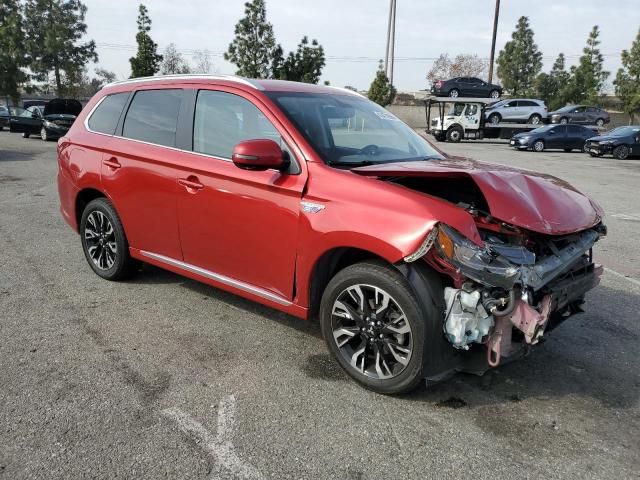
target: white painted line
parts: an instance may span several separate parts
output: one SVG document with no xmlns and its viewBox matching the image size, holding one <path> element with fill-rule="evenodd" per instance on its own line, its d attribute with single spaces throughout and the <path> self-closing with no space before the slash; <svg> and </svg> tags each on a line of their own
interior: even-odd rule
<svg viewBox="0 0 640 480">
<path fill-rule="evenodd" d="M 608 273 L 618 277 L 624 279 L 637 286 L 640 286 L 640 280 L 638 280 L 634 278 L 626 276 L 623 274 L 611 269 L 607 267 L 604 267 L 604 270 Z"/>
<path fill-rule="evenodd" d="M 162 414 L 174 420 L 183 431 L 193 437 L 200 446 L 214 458 L 215 463 L 211 478 L 214 479 L 231 478 L 254 479 L 264 479 L 263 475 L 251 465 L 243 461 L 238 456 L 231 441 L 235 423 L 235 398 L 233 395 L 224 398 L 218 406 L 217 433 L 215 438 L 207 429 L 188 414 L 175 407 L 163 410 Z"/>
</svg>

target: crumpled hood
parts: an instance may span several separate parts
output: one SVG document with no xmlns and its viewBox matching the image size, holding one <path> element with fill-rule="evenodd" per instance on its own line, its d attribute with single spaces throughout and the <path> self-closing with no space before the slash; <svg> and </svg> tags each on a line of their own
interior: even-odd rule
<svg viewBox="0 0 640 480">
<path fill-rule="evenodd" d="M 469 177 L 475 182 L 485 198 L 491 215 L 504 222 L 539 233 L 557 235 L 570 233 L 593 227 L 601 221 L 603 214 L 602 209 L 587 196 L 579 192 L 569 184 L 553 176 L 495 164 L 491 164 L 457 157 L 450 157 L 442 160 L 390 163 L 354 168 L 353 172 L 365 176 L 388 177 L 440 177 L 444 178 Z"/>
<path fill-rule="evenodd" d="M 598 136 L 592 137 L 587 140 L 595 142 L 609 141 L 613 141 L 623 139 L 625 138 L 625 136 L 611 135 L 602 135 Z"/>
</svg>

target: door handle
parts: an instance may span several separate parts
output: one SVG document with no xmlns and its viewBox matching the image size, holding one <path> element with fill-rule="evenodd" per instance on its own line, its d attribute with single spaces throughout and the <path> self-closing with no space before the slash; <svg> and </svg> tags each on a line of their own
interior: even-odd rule
<svg viewBox="0 0 640 480">
<path fill-rule="evenodd" d="M 110 157 L 112 158 L 103 161 L 103 164 L 109 168 L 113 170 L 117 170 L 117 169 L 121 168 L 121 165 L 115 157 Z"/>
<path fill-rule="evenodd" d="M 191 175 L 186 178 L 178 178 L 178 183 L 183 186 L 192 193 L 196 191 L 204 188 L 204 186 L 195 175 Z"/>
</svg>

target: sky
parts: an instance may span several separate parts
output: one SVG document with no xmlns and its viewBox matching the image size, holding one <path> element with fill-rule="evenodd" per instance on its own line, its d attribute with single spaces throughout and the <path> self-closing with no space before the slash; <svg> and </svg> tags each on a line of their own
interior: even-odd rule
<svg viewBox="0 0 640 480">
<path fill-rule="evenodd" d="M 384 59 L 389 5 L 389 0 L 266 0 L 268 21 L 272 22 L 277 42 L 281 43 L 286 52 L 294 49 L 304 35 L 317 39 L 325 49 L 326 63 L 322 77 L 336 87 L 350 85 L 365 91 L 374 77 L 379 59 Z M 548 71 L 559 53 L 564 52 L 570 66 L 577 62 L 593 24 L 600 27 L 601 52 L 605 55 L 605 68 L 613 73 L 608 79 L 609 87 L 620 64 L 621 49 L 629 49 L 640 28 L 640 0 L 502 0 L 495 55 L 509 39 L 519 17 L 528 16 L 544 61 L 543 71 Z M 399 91 L 415 91 L 427 88 L 426 73 L 440 53 L 447 53 L 452 57 L 459 53 L 477 54 L 489 58 L 495 0 L 397 0 L 397 11 L 394 83 Z M 195 62 L 191 55 L 197 50 L 208 49 L 216 73 L 235 73 L 235 66 L 225 61 L 222 55 L 233 38 L 234 26 L 243 15 L 245 0 L 145 0 L 152 22 L 151 35 L 161 52 L 172 41 L 189 61 Z M 135 54 L 135 39 L 138 2 L 133 0 L 84 0 L 88 9 L 86 20 L 88 26 L 87 37 L 96 40 L 100 66 L 114 72 L 120 80 L 130 76 L 129 58 Z"/>
</svg>

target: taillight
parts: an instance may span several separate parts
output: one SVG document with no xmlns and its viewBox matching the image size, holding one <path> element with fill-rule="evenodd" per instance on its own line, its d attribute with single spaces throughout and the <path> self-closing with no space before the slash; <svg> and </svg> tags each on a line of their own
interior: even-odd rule
<svg viewBox="0 0 640 480">
<path fill-rule="evenodd" d="M 436 88 L 441 88 L 443 84 L 443 82 L 441 81 L 437 81 L 435 84 Z"/>
</svg>

